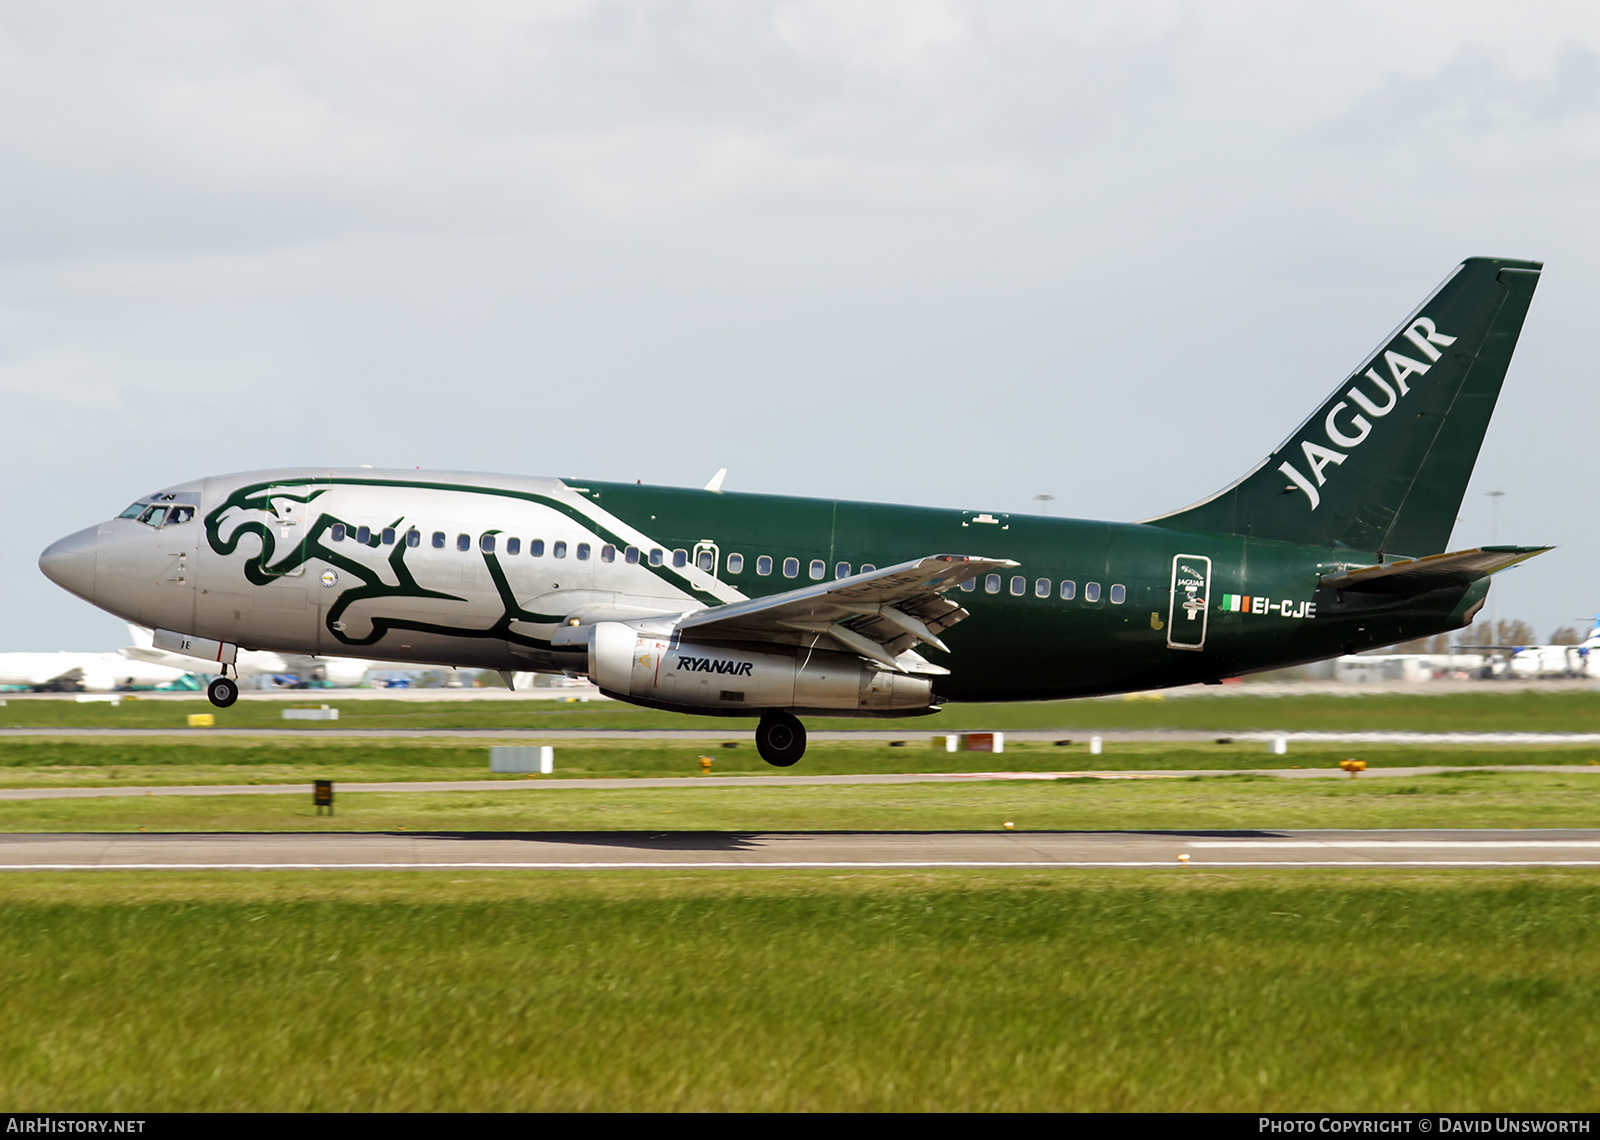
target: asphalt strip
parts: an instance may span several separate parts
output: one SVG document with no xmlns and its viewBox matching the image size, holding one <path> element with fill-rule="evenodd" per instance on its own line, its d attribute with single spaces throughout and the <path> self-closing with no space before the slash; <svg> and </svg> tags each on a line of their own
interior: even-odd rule
<svg viewBox="0 0 1600 1140">
<path fill-rule="evenodd" d="M 370 793 L 524 791 L 555 791 L 564 789 L 743 788 L 869 784 L 968 783 L 976 781 L 1149 780 L 1252 775 L 1291 779 L 1350 779 L 1349 774 L 1334 768 L 1308 769 L 918 773 L 796 776 L 699 776 L 624 778 L 539 778 L 436 781 L 338 782 L 335 789 L 339 794 Z M 205 796 L 306 794 L 311 784 L 304 781 L 296 783 L 43 788 L 0 788 L 0 802 L 11 801 L 148 796 Z M 1600 775 L 1600 765 L 1478 765 L 1466 767 L 1427 766 L 1366 769 L 1359 779 L 1427 776 L 1450 772 L 1544 772 Z"/>
<path fill-rule="evenodd" d="M 493 833 L 461 832 L 0 834 L 0 870 L 278 871 L 472 870 L 591 871 L 984 869 L 1386 867 L 1600 867 L 1600 830 L 1567 830 L 1517 835 L 1503 830 L 1411 831 L 1191 832 L 591 832 Z"/>
</svg>

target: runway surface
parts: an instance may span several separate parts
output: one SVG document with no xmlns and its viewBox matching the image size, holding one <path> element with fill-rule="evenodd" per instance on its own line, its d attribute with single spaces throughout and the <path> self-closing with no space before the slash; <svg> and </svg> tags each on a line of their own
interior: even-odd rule
<svg viewBox="0 0 1600 1140">
<path fill-rule="evenodd" d="M 1014 868 L 1473 867 L 1600 866 L 1600 830 L 1418 830 L 1414 831 L 729 833 L 707 832 L 127 834 L 0 834 L 0 870 L 530 870 Z"/>
<path fill-rule="evenodd" d="M 1349 774 L 1334 768 L 1308 769 L 1016 772 L 926 773 L 789 776 L 703 776 L 619 778 L 528 778 L 432 781 L 337 782 L 337 793 L 402 793 L 467 791 L 541 792 L 580 789 L 736 788 L 868 784 L 967 783 L 990 781 L 1123 780 L 1155 780 L 1215 776 L 1263 775 L 1287 779 L 1349 779 Z M 149 785 L 43 788 L 0 788 L 0 802 L 15 801 L 156 796 L 187 796 L 308 794 L 311 784 L 305 782 L 272 784 Z M 1600 767 L 1568 765 L 1480 765 L 1468 767 L 1425 766 L 1366 769 L 1358 779 L 1426 776 L 1455 771 L 1491 772 L 1549 772 L 1600 776 Z"/>
</svg>

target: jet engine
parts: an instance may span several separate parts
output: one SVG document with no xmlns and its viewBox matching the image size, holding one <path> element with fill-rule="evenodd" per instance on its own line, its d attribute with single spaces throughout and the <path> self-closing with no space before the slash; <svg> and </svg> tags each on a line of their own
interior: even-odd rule
<svg viewBox="0 0 1600 1140">
<path fill-rule="evenodd" d="M 600 622 L 588 628 L 588 675 L 600 689 L 619 698 L 650 706 L 730 714 L 759 715 L 762 710 L 777 709 L 842 715 L 903 713 L 928 709 L 934 701 L 931 678 L 880 669 L 856 656 L 839 652 L 763 643 L 759 649 L 746 644 L 696 643 L 671 635 L 652 635 L 618 622 Z"/>
</svg>

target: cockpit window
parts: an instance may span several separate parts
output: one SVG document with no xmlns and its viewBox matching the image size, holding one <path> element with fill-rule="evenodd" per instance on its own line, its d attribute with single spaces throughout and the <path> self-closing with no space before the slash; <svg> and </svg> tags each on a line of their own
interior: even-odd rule
<svg viewBox="0 0 1600 1140">
<path fill-rule="evenodd" d="M 196 508 L 192 505 L 180 504 L 170 506 L 164 503 L 156 504 L 145 501 L 133 503 L 120 514 L 119 518 L 138 521 L 157 528 L 182 524 L 193 520 Z"/>
</svg>

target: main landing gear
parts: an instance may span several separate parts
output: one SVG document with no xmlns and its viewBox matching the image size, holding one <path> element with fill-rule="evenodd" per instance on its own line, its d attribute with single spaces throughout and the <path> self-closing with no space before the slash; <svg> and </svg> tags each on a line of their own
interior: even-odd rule
<svg viewBox="0 0 1600 1140">
<path fill-rule="evenodd" d="M 801 759 L 805 751 L 807 740 L 805 728 L 795 716 L 785 712 L 769 712 L 763 716 L 756 730 L 756 746 L 763 760 L 772 765 L 780 767 L 791 766 Z"/>
<path fill-rule="evenodd" d="M 215 707 L 222 708 L 228 708 L 235 703 L 239 695 L 239 687 L 236 679 L 221 676 L 212 680 L 208 686 L 207 693 L 208 698 Z"/>
</svg>

